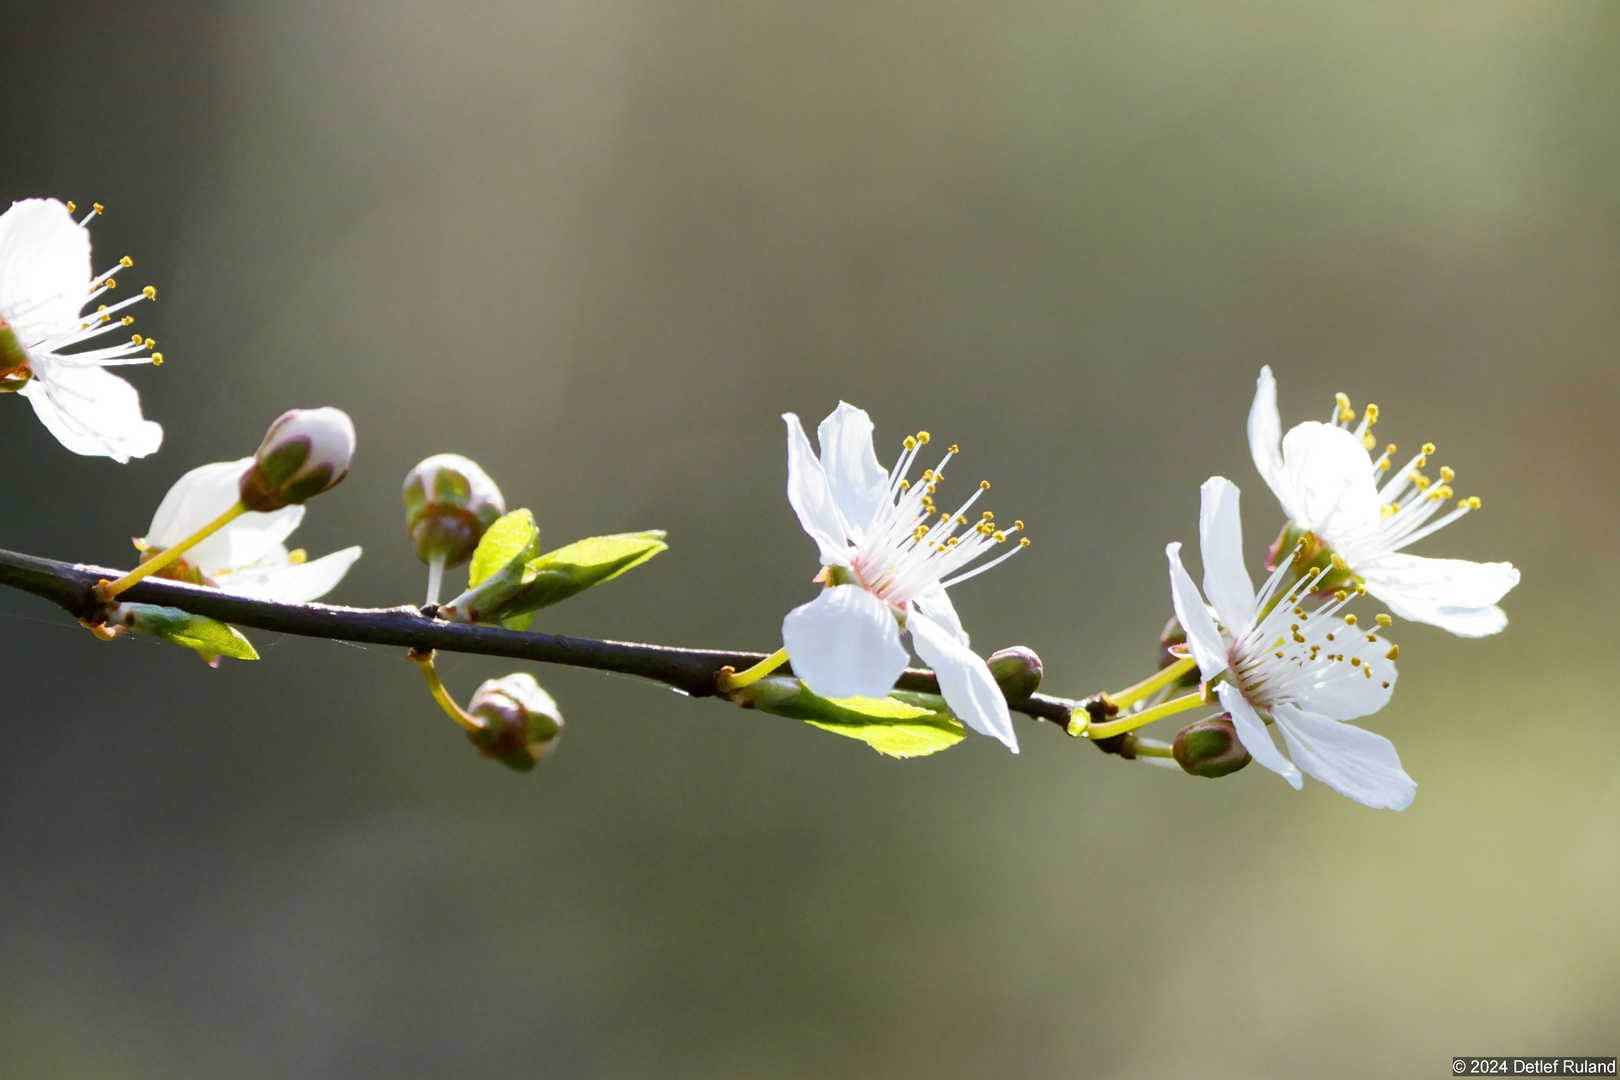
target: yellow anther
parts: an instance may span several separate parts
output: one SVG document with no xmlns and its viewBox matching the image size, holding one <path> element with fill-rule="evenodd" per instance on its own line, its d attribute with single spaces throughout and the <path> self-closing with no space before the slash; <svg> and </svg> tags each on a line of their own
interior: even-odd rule
<svg viewBox="0 0 1620 1080">
<path fill-rule="evenodd" d="M 1376 440 L 1372 433 L 1369 431 L 1362 436 L 1362 445 L 1366 450 L 1371 451 L 1376 447 Z"/>
<path fill-rule="evenodd" d="M 1020 539 L 1020 547 L 1026 547 L 1030 545 L 1031 541 L 1029 538 L 1025 537 Z"/>
<path fill-rule="evenodd" d="M 116 279 L 111 278 L 107 278 L 103 284 L 105 288 L 109 290 L 116 289 L 117 285 Z"/>
<path fill-rule="evenodd" d="M 982 480 L 980 484 L 981 490 L 988 490 L 990 487 L 990 482 L 986 480 Z"/>
<path fill-rule="evenodd" d="M 1353 626 L 1357 624 L 1357 617 L 1354 613 L 1350 613 L 1343 616 L 1344 620 L 1347 625 Z"/>
<path fill-rule="evenodd" d="M 106 310 L 108 305 L 102 304 L 97 307 L 98 312 Z"/>
<path fill-rule="evenodd" d="M 156 293 L 155 287 L 149 285 L 143 288 L 142 292 L 146 297 L 148 299 L 155 299 Z"/>
<path fill-rule="evenodd" d="M 999 530 L 995 530 L 992 535 L 994 540 L 999 543 L 1006 541 L 1006 532 Z"/>
<path fill-rule="evenodd" d="M 948 449 L 948 453 L 954 455 L 960 453 L 959 445 L 953 443 Z"/>
<path fill-rule="evenodd" d="M 1378 642 L 1377 634 L 1366 634 L 1366 639 L 1369 643 Z"/>
<path fill-rule="evenodd" d="M 1341 414 L 1351 409 L 1351 403 L 1348 395 L 1342 392 L 1335 393 L 1335 400 Z"/>
<path fill-rule="evenodd" d="M 1306 640 L 1303 635 L 1296 632 L 1292 636 L 1294 641 L 1300 644 L 1304 644 Z"/>
<path fill-rule="evenodd" d="M 138 345 L 142 344 L 143 339 L 141 335 L 138 333 L 132 336 L 132 344 Z"/>
<path fill-rule="evenodd" d="M 1455 478 L 1455 472 L 1448 466 L 1442 466 L 1440 470 L 1440 477 L 1443 483 L 1451 483 Z"/>
<path fill-rule="evenodd" d="M 914 531 L 913 536 L 915 541 L 921 541 L 927 534 L 928 530 L 926 526 L 918 525 Z"/>
<path fill-rule="evenodd" d="M 1422 453 L 1424 456 L 1435 453 L 1437 447 L 1431 442 L 1425 442 L 1422 447 Z"/>
<path fill-rule="evenodd" d="M 126 255 L 121 258 L 119 262 L 123 267 L 128 268 L 133 266 L 133 262 L 132 258 Z"/>
<path fill-rule="evenodd" d="M 900 483 L 900 490 L 909 490 L 910 484 L 909 480 L 903 479 Z"/>
<path fill-rule="evenodd" d="M 905 450 L 912 451 L 917 448 L 917 441 L 914 437 L 908 436 L 903 443 Z"/>
<path fill-rule="evenodd" d="M 104 213 L 104 206 L 99 203 L 93 203 L 93 213 L 100 214 Z"/>
<path fill-rule="evenodd" d="M 1361 663 L 1361 660 L 1359 656 L 1354 656 L 1356 657 L 1351 657 L 1351 663 L 1353 667 L 1359 667 Z"/>
<path fill-rule="evenodd" d="M 288 558 L 289 562 L 295 565 L 301 564 L 307 561 L 307 550 L 299 548 L 288 553 Z"/>
<path fill-rule="evenodd" d="M 1355 587 L 1356 595 L 1361 596 L 1366 595 L 1366 588 L 1364 583 L 1358 581 Z"/>
<path fill-rule="evenodd" d="M 1387 628 L 1392 625 L 1393 619 L 1388 613 L 1380 613 L 1375 616 L 1375 620 L 1380 627 Z"/>
<path fill-rule="evenodd" d="M 932 469 L 925 469 L 922 475 L 922 480 L 931 482 L 935 479 L 935 475 Z"/>
<path fill-rule="evenodd" d="M 124 316 L 121 321 L 124 326 L 132 325 L 134 321 L 133 316 Z"/>
<path fill-rule="evenodd" d="M 1479 509 L 1481 506 L 1481 501 L 1479 497 L 1475 496 L 1461 500 L 1461 504 L 1465 505 L 1470 509 Z"/>
<path fill-rule="evenodd" d="M 1397 659 L 1399 654 L 1399 645 L 1392 645 L 1389 651 L 1385 655 L 1386 659 L 1393 661 Z"/>
<path fill-rule="evenodd" d="M 1274 656 L 1279 659 L 1284 659 L 1284 653 L 1280 651 L 1274 653 Z"/>
<path fill-rule="evenodd" d="M 1348 593 L 1343 589 L 1335 591 L 1334 596 L 1335 600 L 1339 602 L 1345 602 L 1348 598 Z"/>
<path fill-rule="evenodd" d="M 150 349 L 154 347 L 155 343 L 154 339 L 149 337 L 144 339 L 144 348 Z"/>
<path fill-rule="evenodd" d="M 1300 626 L 1297 624 L 1293 624 L 1290 626 L 1290 630 L 1297 633 L 1300 629 Z"/>
<path fill-rule="evenodd" d="M 1388 689 L 1392 685 L 1387 681 L 1383 681 L 1381 684 L 1382 688 Z"/>
<path fill-rule="evenodd" d="M 982 512 L 982 521 L 989 521 L 993 520 L 993 512 L 989 511 Z"/>
<path fill-rule="evenodd" d="M 163 355 L 160 353 L 152 353 L 151 360 L 154 366 L 161 366 L 164 361 Z"/>
<path fill-rule="evenodd" d="M 927 444 L 930 440 L 930 434 L 926 431 L 919 431 L 916 437 L 919 444 Z"/>
<path fill-rule="evenodd" d="M 1330 642 L 1335 640 L 1335 635 L 1330 632 L 1325 635 L 1325 639 Z"/>
<path fill-rule="evenodd" d="M 1347 564 L 1342 555 L 1335 553 L 1331 557 L 1332 565 L 1337 569 L 1342 571 L 1347 569 Z"/>
<path fill-rule="evenodd" d="M 1396 453 L 1397 448 L 1396 444 L 1391 443 L 1386 446 L 1385 454 L 1392 455 Z"/>
<path fill-rule="evenodd" d="M 76 211 L 76 204 L 72 201 L 67 201 L 65 205 L 69 213 L 72 213 Z"/>
<path fill-rule="evenodd" d="M 1400 505 L 1396 502 L 1392 502 L 1381 509 L 1381 517 L 1391 517 L 1398 513 L 1400 509 Z"/>
<path fill-rule="evenodd" d="M 1379 408 L 1375 403 L 1370 403 L 1366 406 L 1365 413 L 1365 417 L 1369 425 L 1376 423 L 1379 417 Z"/>
<path fill-rule="evenodd" d="M 1013 526 L 1014 531 L 1022 530 L 1024 527 L 1024 523 L 1020 520 L 1015 519 Z"/>
</svg>

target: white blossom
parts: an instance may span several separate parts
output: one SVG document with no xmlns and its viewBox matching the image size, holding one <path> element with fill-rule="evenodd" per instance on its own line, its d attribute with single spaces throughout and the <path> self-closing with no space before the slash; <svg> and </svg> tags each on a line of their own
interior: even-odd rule
<svg viewBox="0 0 1620 1080">
<path fill-rule="evenodd" d="M 823 589 L 816 599 L 795 609 L 783 621 L 783 639 L 795 672 L 813 692 L 830 698 L 884 697 L 907 665 L 908 654 L 899 637 L 904 628 L 921 658 L 936 671 L 944 698 L 954 714 L 976 730 L 1018 750 L 1006 702 L 984 660 L 974 653 L 945 589 L 1012 556 L 1028 540 L 1022 540 L 999 558 L 968 567 L 1023 526 L 997 527 L 990 512 L 971 520 L 966 514 L 989 484 L 984 481 L 955 512 L 939 513 L 932 500 L 955 445 L 913 485 L 906 477 L 930 439 L 926 431 L 905 440 L 905 449 L 891 470 L 878 463 L 872 441 L 873 425 L 866 412 L 842 402 L 818 427 L 819 459 L 795 414 L 784 414 L 788 437 L 788 497 L 804 528 L 820 547 Z"/>
<path fill-rule="evenodd" d="M 1217 476 L 1203 484 L 1200 533 L 1204 577 L 1203 598 L 1181 562 L 1179 542 L 1167 546 L 1174 607 L 1204 681 L 1211 683 L 1253 759 L 1286 779 L 1296 790 L 1302 786 L 1301 770 L 1356 801 L 1375 808 L 1405 809 L 1417 787 L 1404 771 L 1390 740 L 1345 722 L 1377 712 L 1388 702 L 1395 682 L 1397 649 L 1341 609 L 1356 593 L 1348 589 L 1312 611 L 1302 605 L 1322 569 L 1294 584 L 1287 561 L 1273 572 L 1257 596 L 1243 561 L 1238 488 Z M 1282 734 L 1289 755 L 1279 750 L 1266 728 L 1268 719 Z"/>
<path fill-rule="evenodd" d="M 305 506 L 290 505 L 268 513 L 247 511 L 187 551 L 181 560 L 160 574 L 216 587 L 223 591 L 264 600 L 303 602 L 319 598 L 336 586 L 363 551 L 359 546 L 349 547 L 309 562 L 300 551 L 289 552 L 283 542 L 303 521 Z M 157 510 L 142 546 L 154 552 L 171 547 L 227 511 L 238 499 L 241 479 L 255 461 L 250 457 L 236 461 L 208 464 L 187 472 L 171 488 Z"/>
<path fill-rule="evenodd" d="M 1475 637 L 1498 633 L 1508 621 L 1497 602 L 1519 582 L 1519 572 L 1508 562 L 1483 563 L 1407 555 L 1403 550 L 1480 507 L 1479 498 L 1462 498 L 1446 513 L 1455 474 L 1449 467 L 1439 468 L 1438 482 L 1421 472 L 1436 449 L 1427 443 L 1400 468 L 1392 468 L 1396 448 L 1392 443 L 1378 457 L 1371 429 L 1378 419 L 1378 407 L 1369 404 L 1358 425 L 1345 395 L 1337 397 L 1332 423 L 1303 422 L 1282 436 L 1274 379 L 1269 367 L 1262 369 L 1247 427 L 1255 464 L 1294 524 L 1317 537 L 1344 561 L 1357 580 L 1400 617 L 1438 626 L 1460 636 Z"/>
<path fill-rule="evenodd" d="M 100 276 L 92 276 L 90 236 L 85 224 L 100 208 L 75 223 L 68 206 L 54 199 L 28 199 L 13 204 L 0 218 L 0 389 L 15 390 L 30 402 L 42 424 L 68 449 L 82 455 L 108 457 L 120 462 L 152 454 L 162 442 L 162 427 L 143 418 L 137 391 L 123 379 L 105 370 L 109 366 L 161 362 L 161 354 L 150 353 L 153 342 L 136 333 L 130 342 L 70 352 L 65 351 L 127 327 L 134 320 L 122 311 L 156 294 L 150 286 L 122 301 L 82 314 L 85 308 L 116 287 L 115 272 L 132 264 L 127 258 Z"/>
</svg>

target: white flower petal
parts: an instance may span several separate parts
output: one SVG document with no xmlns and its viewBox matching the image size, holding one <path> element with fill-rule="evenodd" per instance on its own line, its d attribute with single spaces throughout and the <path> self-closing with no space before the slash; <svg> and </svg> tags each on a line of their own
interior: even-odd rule
<svg viewBox="0 0 1620 1080">
<path fill-rule="evenodd" d="M 162 441 L 162 426 L 142 418 L 138 393 L 129 383 L 98 366 L 76 366 L 57 363 L 48 355 L 35 355 L 31 364 L 35 376 L 18 393 L 29 400 L 44 427 L 67 449 L 80 455 L 109 457 L 121 463 L 156 452 Z"/>
<path fill-rule="evenodd" d="M 960 642 L 949 630 L 914 609 L 906 622 L 918 655 L 936 672 L 943 696 L 955 715 L 974 730 L 998 739 L 1014 753 L 1018 753 L 1018 746 L 1005 698 L 991 674 L 985 661 Z"/>
<path fill-rule="evenodd" d="M 145 539 L 152 547 L 167 548 L 176 544 L 225 512 L 239 500 L 239 480 L 254 459 L 245 458 L 232 462 L 213 463 L 190 470 L 172 485 L 156 512 Z M 268 513 L 247 512 L 191 549 L 183 558 L 212 577 L 215 572 L 241 569 L 261 560 L 298 527 L 304 515 L 304 507 L 299 504 Z"/>
<path fill-rule="evenodd" d="M 1298 513 L 1290 501 L 1290 490 L 1285 482 L 1281 446 L 1282 434 L 1276 396 L 1276 382 L 1268 365 L 1261 369 L 1257 384 L 1256 393 L 1248 419 L 1248 433 L 1252 458 L 1262 477 L 1283 505 L 1284 512 L 1291 518 L 1299 517 Z"/>
<path fill-rule="evenodd" d="M 1300 772 L 1280 751 L 1266 729 L 1265 723 L 1236 686 L 1229 683 L 1221 683 L 1216 688 L 1218 697 L 1234 723 L 1241 743 L 1256 762 L 1283 777 L 1297 790 L 1302 789 L 1303 781 Z"/>
<path fill-rule="evenodd" d="M 1358 564 L 1354 569 L 1364 579 L 1368 592 L 1389 605 L 1394 614 L 1408 620 L 1436 625 L 1460 636 L 1475 637 L 1497 633 L 1506 626 L 1506 615 L 1494 604 L 1519 582 L 1519 571 L 1509 563 L 1480 563 L 1463 560 L 1426 558 L 1401 554 L 1388 554 Z"/>
<path fill-rule="evenodd" d="M 75 223 L 64 205 L 55 199 L 30 199 L 17 202 L 0 217 L 0 320 L 13 325 L 25 346 L 77 328 L 81 320 L 81 311 L 86 302 L 92 277 L 90 260 L 91 246 L 88 230 Z"/>
<path fill-rule="evenodd" d="M 1354 435 L 1344 429 L 1316 422 L 1305 422 L 1291 429 L 1283 439 L 1284 474 L 1282 482 L 1287 494 L 1279 496 L 1285 507 L 1292 505 L 1292 516 L 1301 526 L 1320 535 L 1338 549 L 1360 539 L 1375 536 L 1381 520 L 1378 492 L 1366 451 Z"/>
<path fill-rule="evenodd" d="M 1321 666 L 1319 678 L 1291 695 L 1302 706 L 1336 721 L 1355 719 L 1377 712 L 1388 703 L 1398 676 L 1394 663 L 1388 656 L 1391 643 L 1375 635 L 1373 641 L 1367 641 L 1369 635 L 1355 627 L 1346 626 L 1334 631 L 1336 641 L 1326 646 L 1346 658 Z"/>
<path fill-rule="evenodd" d="M 821 463 L 828 480 L 833 498 L 854 538 L 858 543 L 880 507 L 893 503 L 888 488 L 888 472 L 877 461 L 873 443 L 874 426 L 867 412 L 841 401 L 836 410 L 822 421 L 818 429 Z"/>
<path fill-rule="evenodd" d="M 362 547 L 354 546 L 335 552 L 313 561 L 300 564 L 290 563 L 285 547 L 278 546 L 259 564 L 237 571 L 219 575 L 215 580 L 222 591 L 259 599 L 291 603 L 301 603 L 317 599 L 331 591 L 342 579 L 362 553 Z"/>
<path fill-rule="evenodd" d="M 925 590 L 910 601 L 912 609 L 921 613 L 927 618 L 948 631 L 964 646 L 970 645 L 970 639 L 957 614 L 945 588 L 936 583 Z"/>
<path fill-rule="evenodd" d="M 1181 543 L 1175 542 L 1167 545 L 1166 551 L 1172 588 L 1173 605 L 1177 618 L 1186 634 L 1189 647 L 1205 680 L 1211 679 L 1227 668 L 1227 650 L 1218 628 L 1196 587 L 1182 564 L 1180 556 Z"/>
<path fill-rule="evenodd" d="M 1255 591 L 1243 559 L 1241 521 L 1239 511 L 1239 489 L 1227 479 L 1218 476 L 1208 479 L 1201 489 L 1200 544 L 1204 573 L 1203 590 L 1228 632 L 1235 636 L 1243 633 L 1254 615 Z"/>
<path fill-rule="evenodd" d="M 836 505 L 827 476 L 795 414 L 782 414 L 787 426 L 788 458 L 788 497 L 804 529 L 818 544 L 823 565 L 849 566 L 848 530 Z"/>
<path fill-rule="evenodd" d="M 856 586 L 844 585 L 823 589 L 816 599 L 793 610 L 785 617 L 781 634 L 795 673 L 816 695 L 833 698 L 886 696 L 905 667 L 909 656 L 900 641 L 899 626 L 889 605 Z"/>
<path fill-rule="evenodd" d="M 1284 704 L 1274 711 L 1274 720 L 1283 735 L 1293 761 L 1308 774 L 1342 794 L 1368 807 L 1403 810 L 1414 800 L 1416 785 L 1404 771 L 1392 742 L 1386 738 L 1360 728 Z"/>
</svg>

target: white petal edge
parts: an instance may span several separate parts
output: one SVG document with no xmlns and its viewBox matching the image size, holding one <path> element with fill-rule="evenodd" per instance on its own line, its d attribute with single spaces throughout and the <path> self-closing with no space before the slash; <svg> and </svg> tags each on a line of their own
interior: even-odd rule
<svg viewBox="0 0 1620 1080">
<path fill-rule="evenodd" d="M 64 204 L 54 199 L 26 199 L 13 204 L 0 218 L 0 319 L 14 325 L 26 346 L 75 329 L 81 321 L 81 311 L 86 302 L 91 278 L 91 246 L 88 230 L 74 222 Z"/>
<path fill-rule="evenodd" d="M 1215 476 L 1201 486 L 1200 551 L 1204 571 L 1203 590 L 1230 635 L 1239 636 L 1245 633 L 1254 616 L 1255 594 L 1252 581 L 1244 564 L 1242 549 L 1242 531 L 1239 504 L 1240 490 L 1224 477 Z"/>
<path fill-rule="evenodd" d="M 1276 726 L 1281 730 L 1293 761 L 1306 773 L 1352 800 L 1375 809 L 1403 810 L 1415 799 L 1416 783 L 1405 773 L 1392 742 L 1383 736 L 1293 706 L 1281 705 L 1273 713 Z"/>
<path fill-rule="evenodd" d="M 957 614 L 946 590 L 937 582 L 909 601 L 913 609 L 950 632 L 961 645 L 970 646 L 970 639 Z"/>
<path fill-rule="evenodd" d="M 1388 605 L 1394 614 L 1406 620 L 1435 625 L 1461 637 L 1481 637 L 1500 632 L 1507 625 L 1507 616 L 1495 603 L 1520 582 L 1520 572 L 1509 563 L 1478 563 L 1465 560 L 1437 559 L 1391 553 L 1355 567 L 1364 579 L 1368 592 Z"/>
<path fill-rule="evenodd" d="M 834 500 L 827 476 L 809 441 L 797 416 L 787 412 L 783 417 L 787 427 L 788 469 L 787 496 L 804 529 L 818 545 L 823 565 L 849 566 L 848 531 Z"/>
<path fill-rule="evenodd" d="M 820 458 L 834 500 L 855 540 L 859 541 L 881 506 L 891 501 L 888 489 L 888 471 L 878 463 L 873 442 L 874 426 L 867 412 L 841 401 L 838 406 L 818 427 Z"/>
<path fill-rule="evenodd" d="M 899 626 L 889 605 L 857 586 L 843 585 L 824 589 L 814 600 L 793 610 L 783 620 L 782 637 L 795 673 L 816 695 L 832 698 L 887 696 L 910 658 L 900 641 Z"/>
<path fill-rule="evenodd" d="M 1269 366 L 1263 366 L 1257 381 L 1256 393 L 1248 419 L 1248 434 L 1252 458 L 1262 477 L 1282 504 L 1284 513 L 1291 518 L 1298 517 L 1283 480 L 1283 464 L 1281 452 L 1282 434 L 1278 409 L 1276 383 Z"/>
<path fill-rule="evenodd" d="M 935 672 L 940 684 L 942 695 L 954 714 L 974 730 L 1000 740 L 1013 753 L 1018 753 L 1018 745 L 1005 698 L 996 683 L 985 661 L 956 639 L 948 629 L 914 610 L 907 619 L 907 626 L 918 654 Z"/>
<path fill-rule="evenodd" d="M 1377 488 L 1366 450 L 1350 431 L 1317 422 L 1305 422 L 1291 429 L 1283 438 L 1284 486 L 1289 494 L 1282 501 L 1293 503 L 1293 518 L 1303 527 L 1317 533 L 1340 550 L 1375 536 L 1382 520 Z"/>
<path fill-rule="evenodd" d="M 237 572 L 220 575 L 216 580 L 222 591 L 258 599 L 292 603 L 302 603 L 320 598 L 334 589 L 362 554 L 361 546 L 352 546 L 307 563 L 295 564 L 286 561 L 288 553 L 279 547 L 266 561 L 269 565 L 252 566 Z"/>
<path fill-rule="evenodd" d="M 1172 541 L 1166 548 L 1172 592 L 1173 605 L 1177 618 L 1186 634 L 1189 647 L 1204 679 L 1212 679 L 1227 668 L 1227 649 L 1215 622 L 1180 558 L 1181 543 Z"/>
<path fill-rule="evenodd" d="M 1282 754 L 1271 737 L 1263 720 L 1237 687 L 1229 683 L 1222 683 L 1216 688 L 1219 699 L 1233 721 L 1242 744 L 1256 762 L 1281 776 L 1296 790 L 1302 789 L 1303 779 L 1299 770 Z"/>
<path fill-rule="evenodd" d="M 41 423 L 67 450 L 85 456 L 106 456 L 120 463 L 152 454 L 162 445 L 162 426 L 143 418 L 136 389 L 126 381 L 97 366 L 72 366 L 57 364 L 49 357 L 32 357 L 34 376 L 18 393 L 28 399 Z"/>
</svg>

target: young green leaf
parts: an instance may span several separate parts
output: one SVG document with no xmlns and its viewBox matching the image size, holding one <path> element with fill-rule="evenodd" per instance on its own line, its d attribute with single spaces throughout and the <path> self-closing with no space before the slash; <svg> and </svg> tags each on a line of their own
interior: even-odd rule
<svg viewBox="0 0 1620 1080">
<path fill-rule="evenodd" d="M 525 566 L 522 592 L 502 610 L 505 617 L 519 616 L 568 598 L 592 586 L 609 580 L 647 561 L 667 548 L 662 530 L 593 537 L 578 541 L 530 560 Z"/>
<path fill-rule="evenodd" d="M 469 588 L 476 587 L 520 557 L 526 562 L 538 553 L 539 530 L 530 511 L 521 507 L 501 517 L 486 531 L 474 552 L 469 567 Z"/>
<path fill-rule="evenodd" d="M 792 676 L 775 675 L 760 680 L 726 695 L 736 704 L 809 723 L 824 730 L 863 741 L 882 754 L 899 758 L 922 756 L 944 750 L 963 740 L 966 732 L 938 695 L 893 691 L 889 697 L 836 699 L 820 698 Z"/>
<path fill-rule="evenodd" d="M 206 617 L 189 613 L 177 608 L 144 604 L 123 605 L 121 621 L 135 631 L 196 650 L 206 658 L 223 656 L 254 661 L 259 657 L 249 640 L 239 631 L 228 625 Z"/>
</svg>

